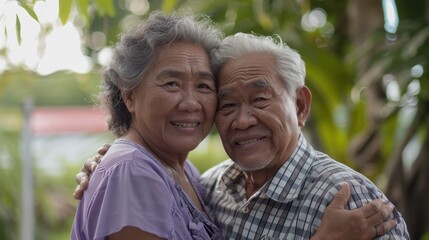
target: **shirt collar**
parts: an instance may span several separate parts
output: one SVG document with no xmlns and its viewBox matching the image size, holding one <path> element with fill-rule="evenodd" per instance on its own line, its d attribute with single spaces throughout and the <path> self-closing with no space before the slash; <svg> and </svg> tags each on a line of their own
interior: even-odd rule
<svg viewBox="0 0 429 240">
<path fill-rule="evenodd" d="M 294 200 L 298 195 L 304 183 L 305 178 L 308 173 L 315 158 L 315 154 L 313 149 L 307 142 L 302 134 L 300 134 L 297 146 L 292 154 L 275 175 L 272 180 L 261 189 L 261 192 L 265 192 L 266 196 L 278 202 L 288 202 Z M 226 190 L 238 197 L 240 190 L 245 190 L 244 173 L 236 163 L 232 163 L 225 171 L 222 175 L 221 180 L 226 187 Z M 242 200 L 243 196 L 238 198 Z"/>
<path fill-rule="evenodd" d="M 227 189 L 223 189 L 229 192 L 233 197 L 237 203 L 241 202 L 246 200 L 245 182 L 244 175 L 244 171 L 242 171 L 240 167 L 232 161 L 231 160 L 231 165 L 228 166 L 225 171 L 222 175 L 221 177 L 221 181 Z"/>
<path fill-rule="evenodd" d="M 307 142 L 302 134 L 300 134 L 297 146 L 292 154 L 286 161 L 283 165 L 275 175 L 269 184 L 268 188 L 266 192 L 267 196 L 277 201 L 282 202 L 288 202 L 293 200 L 297 198 L 302 188 L 305 183 L 305 180 L 315 159 L 315 154 L 313 149 Z"/>
</svg>

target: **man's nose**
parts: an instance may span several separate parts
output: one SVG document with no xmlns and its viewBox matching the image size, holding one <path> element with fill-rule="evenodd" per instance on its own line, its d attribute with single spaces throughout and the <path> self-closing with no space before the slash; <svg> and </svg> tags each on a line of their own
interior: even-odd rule
<svg viewBox="0 0 429 240">
<path fill-rule="evenodd" d="M 257 119 L 253 112 L 252 111 L 250 106 L 245 105 L 240 107 L 236 116 L 232 124 L 232 127 L 236 129 L 244 130 L 248 128 L 257 124 Z"/>
</svg>

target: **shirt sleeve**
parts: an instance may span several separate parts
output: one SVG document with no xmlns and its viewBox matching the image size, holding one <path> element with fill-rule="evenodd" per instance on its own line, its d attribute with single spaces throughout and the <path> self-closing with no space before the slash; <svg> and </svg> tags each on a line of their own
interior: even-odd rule
<svg viewBox="0 0 429 240">
<path fill-rule="evenodd" d="M 109 170 L 91 202 L 93 203 L 89 210 L 88 223 L 89 232 L 93 232 L 95 236 L 91 239 L 103 239 L 107 236 L 120 230 L 126 226 L 132 226 L 166 239 L 170 236 L 172 223 L 172 198 L 170 190 L 157 170 L 146 164 L 140 164 L 136 161 L 123 161 Z"/>
<path fill-rule="evenodd" d="M 229 167 L 233 164 L 232 160 L 228 159 L 213 167 L 212 167 L 203 173 L 200 178 L 200 182 L 203 187 L 204 187 L 206 195 L 204 197 L 207 204 L 210 198 L 212 198 L 212 195 L 216 185 L 228 167 Z"/>
<path fill-rule="evenodd" d="M 323 216 L 323 211 L 332 200 L 341 187 L 343 182 L 348 182 L 350 185 L 351 195 L 347 205 L 347 209 L 353 209 L 361 207 L 373 200 L 378 199 L 383 199 L 387 202 L 390 202 L 381 190 L 373 183 L 363 175 L 355 172 L 336 172 L 327 179 L 327 183 L 322 181 L 323 184 L 328 184 L 327 190 L 324 199 L 324 203 L 319 216 Z M 409 239 L 406 224 L 400 212 L 395 208 L 390 217 L 396 219 L 398 223 L 397 227 L 391 230 L 384 235 L 375 239 Z"/>
</svg>

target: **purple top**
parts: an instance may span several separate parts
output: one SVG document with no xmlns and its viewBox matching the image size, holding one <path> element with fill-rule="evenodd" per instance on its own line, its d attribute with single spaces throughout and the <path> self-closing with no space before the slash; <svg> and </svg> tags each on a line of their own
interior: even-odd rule
<svg viewBox="0 0 429 240">
<path fill-rule="evenodd" d="M 206 214 L 198 210 L 182 189 L 167 172 L 164 166 L 151 154 L 143 147 L 130 141 L 124 140 L 116 140 L 92 175 L 89 186 L 79 204 L 74 221 L 71 234 L 71 239 L 81 240 L 88 239 L 103 239 L 107 236 L 120 230 L 125 226 L 132 226 L 166 239 L 221 239 L 222 234 L 220 229 L 212 222 Z M 201 196 L 204 196 L 204 189 L 198 182 L 199 174 L 195 167 L 187 160 L 185 166 L 185 171 L 189 179 L 196 190 L 202 203 Z M 208 212 L 204 205 L 204 211 Z"/>
</svg>

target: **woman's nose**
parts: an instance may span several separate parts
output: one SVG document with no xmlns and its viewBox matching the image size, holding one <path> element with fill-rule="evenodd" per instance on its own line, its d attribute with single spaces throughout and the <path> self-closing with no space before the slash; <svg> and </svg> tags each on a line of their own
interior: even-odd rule
<svg viewBox="0 0 429 240">
<path fill-rule="evenodd" d="M 182 98 L 178 106 L 179 110 L 182 111 L 193 112 L 201 110 L 202 107 L 199 101 L 198 95 L 197 94 L 195 90 L 187 90 L 189 91 L 184 91 L 182 95 Z"/>
</svg>

